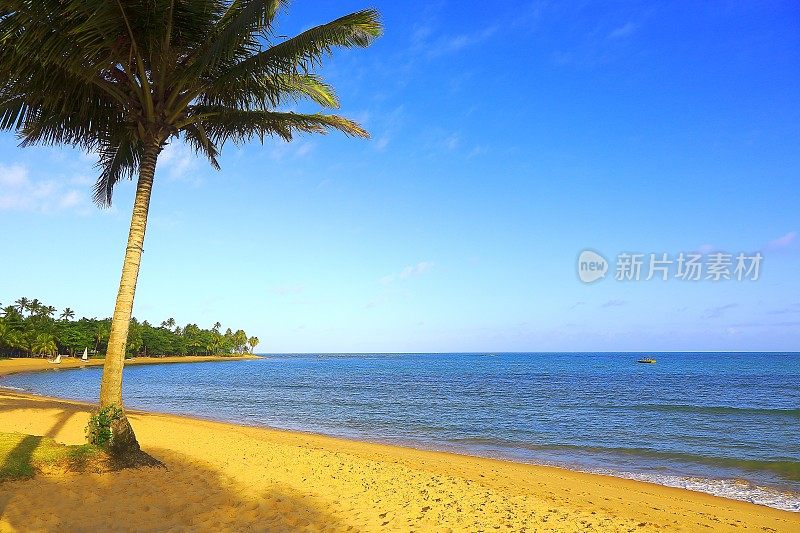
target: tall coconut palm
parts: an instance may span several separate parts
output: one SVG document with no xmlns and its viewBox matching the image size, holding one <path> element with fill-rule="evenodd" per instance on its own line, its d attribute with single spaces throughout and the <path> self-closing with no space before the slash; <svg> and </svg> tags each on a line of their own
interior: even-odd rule
<svg viewBox="0 0 800 533">
<path fill-rule="evenodd" d="M 68 307 L 64 309 L 60 315 L 60 319 L 63 320 L 71 320 L 75 315 L 75 311 Z"/>
<path fill-rule="evenodd" d="M 99 177 L 95 187 L 95 201 L 108 206 L 117 183 L 138 173 L 133 211 L 101 383 L 100 406 L 122 406 L 122 369 L 157 159 L 165 145 L 180 136 L 217 169 L 219 149 L 226 141 L 241 142 L 273 135 L 289 140 L 299 132 L 323 133 L 332 128 L 353 136 L 368 136 L 358 124 L 336 115 L 292 113 L 278 110 L 287 103 L 304 97 L 324 107 L 338 106 L 333 89 L 312 72 L 335 47 L 367 46 L 382 31 L 374 10 L 359 11 L 305 31 L 289 39 L 279 38 L 272 21 L 288 0 L 4 0 L 0 6 L 0 129 L 17 129 L 24 145 L 70 144 L 98 154 Z M 114 423 L 111 450 L 122 458 L 140 451 L 132 429 L 124 415 Z"/>
</svg>

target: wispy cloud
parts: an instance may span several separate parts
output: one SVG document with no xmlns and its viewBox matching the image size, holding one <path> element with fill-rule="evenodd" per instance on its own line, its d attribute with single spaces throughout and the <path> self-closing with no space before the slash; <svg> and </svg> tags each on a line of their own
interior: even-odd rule
<svg viewBox="0 0 800 533">
<path fill-rule="evenodd" d="M 453 36 L 445 36 L 438 39 L 432 43 L 428 49 L 428 57 L 437 57 L 458 52 L 481 43 L 489 39 L 497 33 L 497 26 L 491 26 L 469 33 L 465 33 Z"/>
<path fill-rule="evenodd" d="M 785 307 L 768 311 L 767 314 L 778 315 L 800 313 L 800 303 L 794 303 Z"/>
<path fill-rule="evenodd" d="M 82 204 L 88 207 L 89 203 L 88 193 L 71 187 L 70 180 L 32 179 L 27 167 L 19 164 L 7 165 L 0 164 L 0 210 L 7 210 L 28 211 L 42 213 L 49 213 L 66 210 L 74 209 Z"/>
<path fill-rule="evenodd" d="M 378 281 L 383 285 L 388 285 L 400 280 L 407 280 L 421 275 L 431 270 L 435 264 L 430 261 L 422 261 L 413 265 L 409 265 L 403 268 L 399 273 L 384 276 Z"/>
<path fill-rule="evenodd" d="M 717 251 L 717 246 L 712 244 L 706 243 L 707 244 L 702 244 L 695 249 L 694 252 L 703 254 L 707 254 L 712 252 Z"/>
<path fill-rule="evenodd" d="M 608 35 L 608 39 L 619 39 L 627 37 L 633 34 L 638 29 L 639 25 L 632 22 L 628 22 L 612 30 Z"/>
<path fill-rule="evenodd" d="M 477 145 L 467 154 L 467 159 L 472 159 L 484 155 L 488 153 L 488 147 L 481 145 Z"/>
<path fill-rule="evenodd" d="M 452 35 L 436 35 L 433 29 L 427 25 L 421 25 L 414 30 L 411 36 L 411 50 L 412 54 L 425 56 L 429 58 L 436 58 L 460 52 L 484 42 L 493 37 L 499 30 L 498 25 L 491 25 L 468 32 Z"/>
<path fill-rule="evenodd" d="M 732 303 L 714 307 L 708 308 L 702 317 L 708 319 L 713 318 L 717 318 L 721 317 L 725 314 L 731 309 L 738 307 L 738 303 Z"/>
<path fill-rule="evenodd" d="M 402 126 L 405 114 L 404 106 L 400 105 L 384 115 L 378 122 L 376 129 L 376 137 L 373 146 L 379 151 L 383 151 L 387 148 Z"/>
<path fill-rule="evenodd" d="M 444 147 L 448 150 L 454 150 L 458 148 L 461 142 L 459 133 L 453 133 L 444 138 L 442 143 Z"/>
<path fill-rule="evenodd" d="M 765 248 L 769 250 L 775 250 L 784 249 L 789 247 L 796 241 L 797 235 L 797 231 L 791 231 L 783 235 L 768 242 Z"/>
<path fill-rule="evenodd" d="M 198 157 L 190 147 L 180 140 L 175 140 L 166 146 L 159 156 L 158 167 L 158 171 L 166 175 L 170 180 L 179 181 L 189 181 L 194 184 L 198 184 L 202 181 L 199 177 L 197 172 L 199 164 Z"/>
<path fill-rule="evenodd" d="M 620 307 L 626 305 L 628 302 L 624 300 L 618 299 L 613 299 L 608 301 L 607 301 L 600 306 L 603 308 Z"/>
</svg>

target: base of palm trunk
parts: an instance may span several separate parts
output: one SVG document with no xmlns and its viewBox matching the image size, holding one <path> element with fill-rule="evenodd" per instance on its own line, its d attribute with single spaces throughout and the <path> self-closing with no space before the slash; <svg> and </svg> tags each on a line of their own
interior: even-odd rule
<svg viewBox="0 0 800 533">
<path fill-rule="evenodd" d="M 125 414 L 112 422 L 111 427 L 113 436 L 108 446 L 107 452 L 117 468 L 122 468 L 148 466 L 165 466 L 161 462 L 141 450 L 132 428 Z"/>
</svg>

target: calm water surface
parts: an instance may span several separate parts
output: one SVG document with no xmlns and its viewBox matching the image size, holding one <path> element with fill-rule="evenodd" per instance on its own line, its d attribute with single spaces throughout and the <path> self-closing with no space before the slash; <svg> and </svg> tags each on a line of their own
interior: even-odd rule
<svg viewBox="0 0 800 533">
<path fill-rule="evenodd" d="M 125 402 L 132 408 L 201 416 L 234 422 L 305 431 L 567 467 L 657 482 L 800 511 L 800 354 L 737 354 L 685 353 L 653 354 L 659 361 L 654 365 L 636 364 L 637 354 L 535 354 L 469 354 L 275 355 L 256 360 L 201 364 L 131 366 L 125 369 Z M 89 368 L 0 377 L 0 385 L 66 398 L 94 401 L 98 394 L 100 368 Z"/>
</svg>

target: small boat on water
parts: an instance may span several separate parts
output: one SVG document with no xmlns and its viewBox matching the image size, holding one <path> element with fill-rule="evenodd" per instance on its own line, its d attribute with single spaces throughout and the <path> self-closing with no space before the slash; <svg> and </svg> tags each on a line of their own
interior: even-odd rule
<svg viewBox="0 0 800 533">
<path fill-rule="evenodd" d="M 656 363 L 656 359 L 650 358 L 643 358 L 636 361 L 639 363 L 650 364 L 654 364 Z"/>
</svg>

